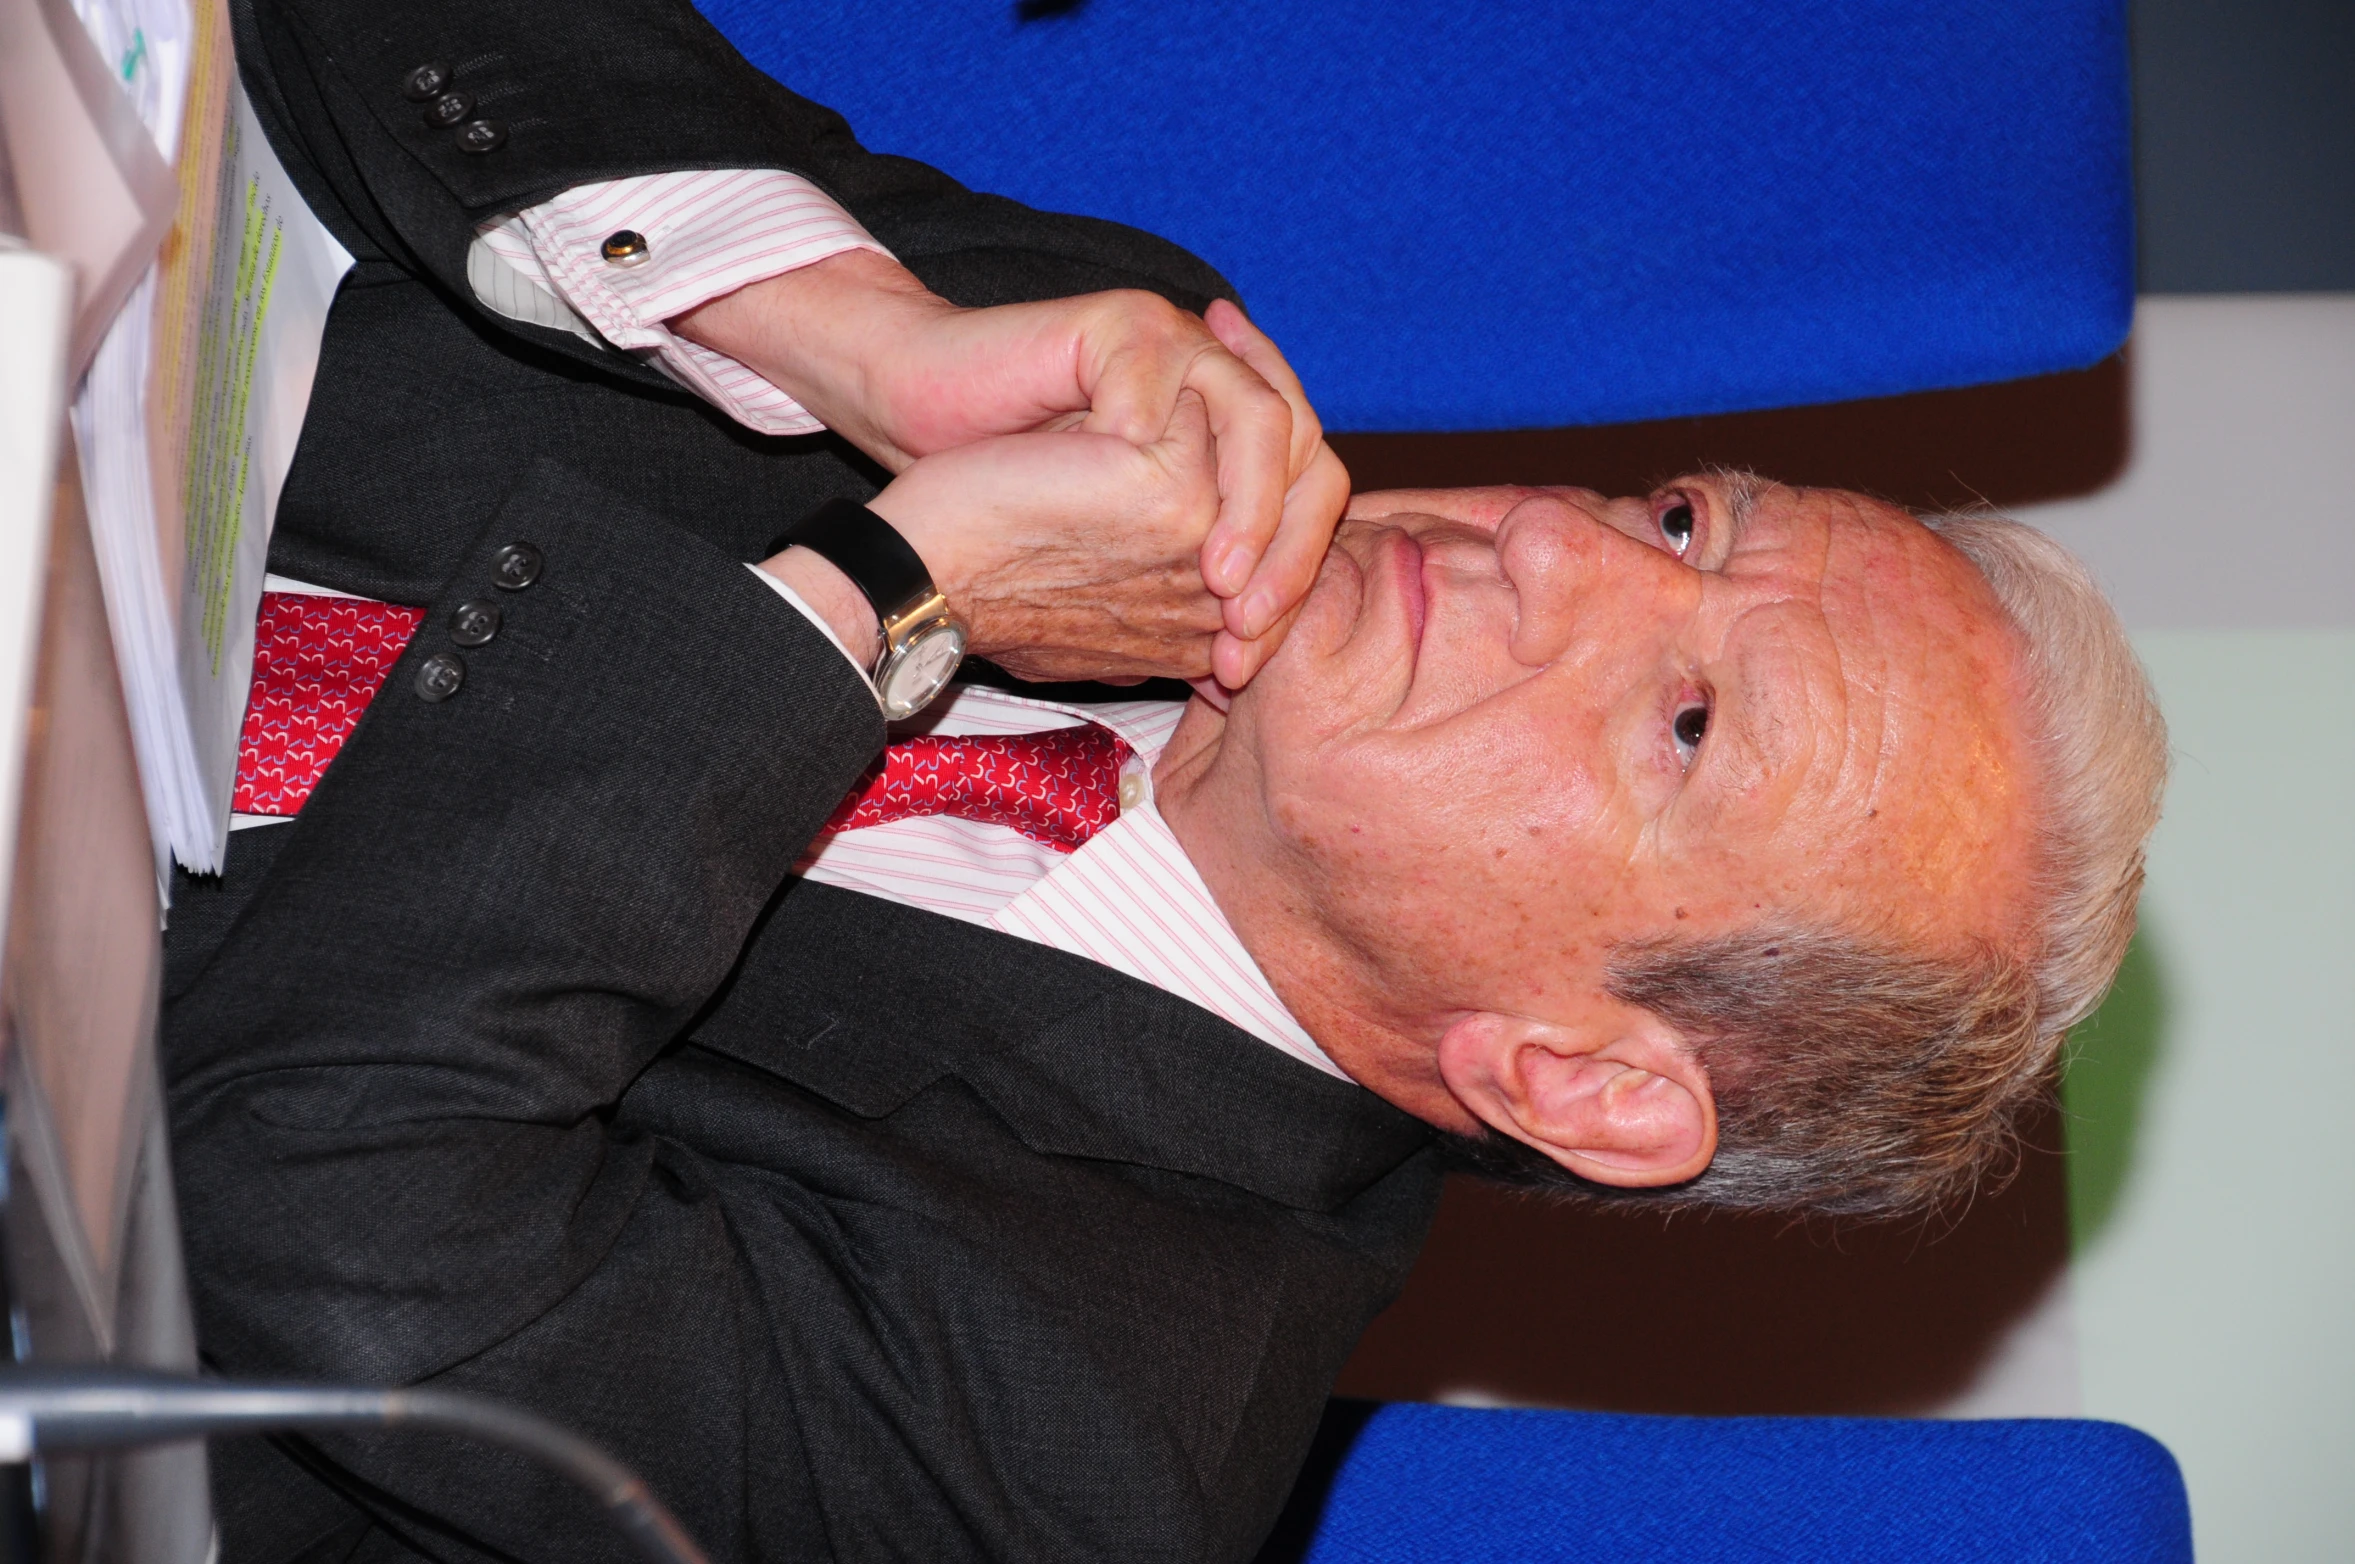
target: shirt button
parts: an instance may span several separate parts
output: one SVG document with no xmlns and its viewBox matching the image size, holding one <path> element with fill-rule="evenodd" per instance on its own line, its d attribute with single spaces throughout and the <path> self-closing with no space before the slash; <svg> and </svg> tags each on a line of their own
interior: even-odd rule
<svg viewBox="0 0 2355 1564">
<path fill-rule="evenodd" d="M 517 542 L 506 546 L 497 552 L 493 561 L 494 585 L 503 590 L 519 591 L 530 586 L 538 579 L 543 563 L 542 553 L 528 542 Z"/>
<path fill-rule="evenodd" d="M 504 122 L 496 119 L 485 118 L 472 121 L 461 127 L 457 133 L 456 142 L 461 153 L 484 154 L 498 149 L 507 140 L 507 129 Z"/>
<path fill-rule="evenodd" d="M 650 247 L 645 237 L 636 231 L 624 229 L 614 232 L 603 241 L 600 248 L 603 259 L 608 263 L 617 267 L 628 268 L 640 265 L 650 258 Z"/>
<path fill-rule="evenodd" d="M 429 128 L 444 129 L 456 125 L 467 118 L 473 111 L 475 100 L 468 93 L 453 91 L 434 99 L 423 112 L 423 121 Z"/>
<path fill-rule="evenodd" d="M 466 668 L 463 660 L 454 654 L 440 653 L 427 658 L 420 666 L 415 681 L 416 694 L 427 703 L 441 703 L 458 693 L 466 678 Z"/>
<path fill-rule="evenodd" d="M 1118 800 L 1123 813 L 1135 810 L 1144 802 L 1146 794 L 1146 779 L 1140 774 L 1131 773 L 1122 776 L 1118 789 Z"/>
<path fill-rule="evenodd" d="M 430 62 L 415 68 L 404 77 L 401 84 L 401 91 L 406 98 L 416 102 L 426 102 L 439 96 L 447 86 L 452 76 L 451 66 L 442 62 Z"/>
<path fill-rule="evenodd" d="M 463 647 L 478 647 L 491 641 L 497 635 L 501 621 L 501 612 L 496 603 L 476 600 L 461 604 L 451 618 L 450 631 L 453 641 Z"/>
</svg>

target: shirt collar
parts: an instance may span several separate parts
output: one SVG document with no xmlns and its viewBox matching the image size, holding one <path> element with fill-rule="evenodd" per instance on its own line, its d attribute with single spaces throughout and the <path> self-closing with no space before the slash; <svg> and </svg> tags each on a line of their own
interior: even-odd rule
<svg viewBox="0 0 2355 1564">
<path fill-rule="evenodd" d="M 981 686 L 958 686 L 932 708 L 892 730 L 894 740 L 918 734 L 1024 733 L 1093 722 L 1115 733 L 1135 752 L 1124 778 L 1122 814 L 986 921 L 989 927 L 1099 962 L 1195 1004 L 1318 1071 L 1348 1079 L 1292 1016 L 1236 934 L 1156 806 L 1150 776 L 1183 714 L 1184 702 L 1134 701 L 1075 706 Z"/>
</svg>

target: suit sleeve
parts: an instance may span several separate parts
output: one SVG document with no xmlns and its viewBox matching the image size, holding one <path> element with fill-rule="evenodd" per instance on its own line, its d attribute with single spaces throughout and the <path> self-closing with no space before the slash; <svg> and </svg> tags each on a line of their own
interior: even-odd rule
<svg viewBox="0 0 2355 1564">
<path fill-rule="evenodd" d="M 207 1354 L 226 1367 L 399 1381 L 428 1378 L 508 1338 L 582 1286 L 645 1196 L 653 1152 L 609 1133 L 606 1115 L 648 1064 L 714 995 L 793 860 L 883 741 L 874 697 L 827 639 L 740 565 L 655 517 L 633 514 L 558 468 L 529 470 L 454 577 L 321 785 L 285 833 L 266 876 L 195 970 L 175 975 L 165 1017 L 166 1065 L 193 1273 Z M 489 600 L 502 620 L 490 644 L 459 650 L 447 632 L 454 607 Z M 510 543 L 533 544 L 545 564 L 520 592 L 494 586 L 493 558 Z M 463 685 L 438 702 L 418 694 L 417 675 L 431 657 L 462 658 Z"/>
</svg>

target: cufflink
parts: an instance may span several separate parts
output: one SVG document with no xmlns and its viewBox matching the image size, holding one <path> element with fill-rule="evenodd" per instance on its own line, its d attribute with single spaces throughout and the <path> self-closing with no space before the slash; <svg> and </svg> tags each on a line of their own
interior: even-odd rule
<svg viewBox="0 0 2355 1564">
<path fill-rule="evenodd" d="M 643 264 L 650 256 L 650 248 L 645 237 L 636 231 L 624 229 L 614 232 L 603 241 L 600 248 L 603 259 L 609 264 L 617 267 L 628 268 Z"/>
</svg>

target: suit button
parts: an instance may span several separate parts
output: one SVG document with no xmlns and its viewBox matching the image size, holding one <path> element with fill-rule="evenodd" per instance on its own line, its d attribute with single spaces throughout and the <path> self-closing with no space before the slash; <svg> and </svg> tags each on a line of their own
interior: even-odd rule
<svg viewBox="0 0 2355 1564">
<path fill-rule="evenodd" d="M 474 99 L 468 93 L 453 91 L 436 98 L 424 110 L 422 119 L 429 128 L 442 129 L 451 127 L 466 119 L 474 108 Z"/>
<path fill-rule="evenodd" d="M 530 586 L 538 579 L 543 563 L 541 551 L 527 542 L 517 542 L 504 547 L 493 557 L 494 585 L 503 590 L 518 591 Z"/>
<path fill-rule="evenodd" d="M 472 121 L 459 128 L 456 139 L 459 150 L 471 154 L 484 154 L 498 149 L 507 140 L 507 128 L 503 121 L 486 118 Z"/>
<path fill-rule="evenodd" d="M 497 635 L 501 622 L 501 611 L 494 602 L 476 600 L 461 604 L 451 618 L 450 631 L 453 641 L 463 647 L 478 647 L 488 643 Z"/>
<path fill-rule="evenodd" d="M 636 267 L 650 258 L 650 247 L 644 236 L 636 231 L 624 229 L 614 232 L 603 241 L 600 247 L 602 258 L 613 266 L 624 268 Z"/>
<path fill-rule="evenodd" d="M 466 678 L 466 668 L 463 660 L 454 654 L 440 653 L 429 657 L 420 665 L 415 683 L 416 694 L 429 703 L 443 702 L 458 693 Z"/>
<path fill-rule="evenodd" d="M 402 94 L 413 102 L 426 102 L 440 95 L 451 81 L 452 71 L 447 63 L 431 62 L 415 68 L 404 77 L 401 86 Z"/>
</svg>

